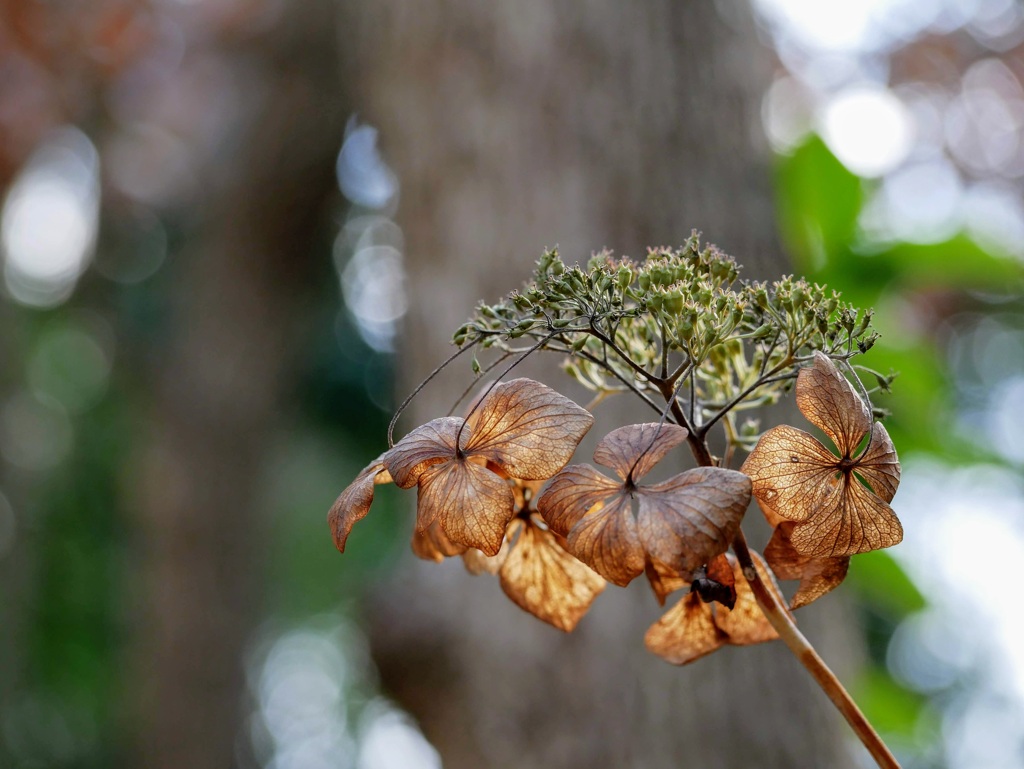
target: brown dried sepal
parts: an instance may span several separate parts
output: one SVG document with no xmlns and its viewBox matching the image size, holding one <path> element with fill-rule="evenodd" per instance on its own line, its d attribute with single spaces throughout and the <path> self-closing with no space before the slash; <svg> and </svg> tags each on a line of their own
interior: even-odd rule
<svg viewBox="0 0 1024 769">
<path fill-rule="evenodd" d="M 659 605 L 664 606 L 666 598 L 670 593 L 688 586 L 690 582 L 680 574 L 653 559 L 648 558 L 645 563 L 645 575 L 658 601 Z"/>
<path fill-rule="evenodd" d="M 731 554 L 726 556 L 733 575 L 736 592 L 736 602 L 733 610 L 716 603 L 705 603 L 696 592 L 690 592 L 648 629 L 644 639 L 648 650 L 673 664 L 681 665 L 690 663 L 725 645 L 749 645 L 778 638 L 777 634 L 763 614 L 737 560 Z M 770 571 L 757 554 L 751 552 L 758 575 L 775 595 L 780 604 L 785 603 Z"/>
<path fill-rule="evenodd" d="M 453 543 L 447 536 L 439 523 L 436 521 L 422 531 L 415 531 L 412 540 L 412 551 L 416 556 L 425 560 L 430 560 L 438 563 L 449 557 L 464 554 L 469 549 L 465 546 Z"/>
<path fill-rule="evenodd" d="M 340 552 L 344 552 L 348 537 L 354 524 L 366 516 L 373 501 L 375 485 L 392 482 L 392 477 L 385 468 L 383 461 L 385 455 L 381 455 L 362 470 L 355 479 L 339 496 L 328 513 L 328 521 L 336 547 Z"/>
<path fill-rule="evenodd" d="M 564 632 L 572 631 L 595 599 L 605 588 L 605 580 L 566 551 L 555 534 L 531 519 L 516 519 L 510 527 L 510 538 L 516 538 L 498 572 L 501 587 L 507 596 L 521 608 Z"/>
<path fill-rule="evenodd" d="M 452 544 L 477 549 L 492 557 L 498 552 L 514 510 L 514 495 L 505 479 L 511 477 L 529 480 L 544 480 L 563 468 L 594 419 L 586 410 L 542 384 L 528 379 L 518 379 L 496 385 L 467 420 L 449 417 L 434 420 L 412 431 L 383 457 L 384 465 L 401 488 L 418 487 L 417 532 L 426 532 L 436 521 Z"/>
<path fill-rule="evenodd" d="M 796 383 L 797 403 L 803 414 L 831 438 L 839 451 L 838 458 L 810 434 L 789 426 L 777 426 L 764 434 L 740 470 L 752 479 L 753 494 L 770 521 L 782 519 L 796 524 L 789 537 L 793 547 L 799 554 L 815 558 L 835 558 L 891 546 L 902 540 L 902 526 L 889 504 L 899 483 L 900 468 L 893 445 L 883 425 L 872 422 L 867 406 L 827 356 L 815 351 L 813 365 L 800 371 Z M 870 431 L 868 447 L 856 456 L 857 447 Z"/>
<path fill-rule="evenodd" d="M 564 538 L 549 529 L 530 506 L 542 484 L 538 482 L 509 479 L 508 484 L 514 499 L 514 517 L 508 526 L 501 547 L 496 555 L 489 556 L 475 548 L 463 548 L 457 552 L 442 553 L 439 548 L 425 551 L 437 561 L 446 555 L 461 554 L 466 569 L 476 575 L 487 573 L 498 575 L 503 592 L 519 607 L 557 628 L 567 632 L 573 630 L 596 597 L 606 586 L 605 580 L 567 552 Z M 422 535 L 417 534 L 413 542 L 415 552 Z M 436 523 L 427 531 L 443 533 Z"/>
<path fill-rule="evenodd" d="M 775 529 L 771 539 L 764 550 L 764 558 L 778 578 L 782 580 L 800 580 L 799 586 L 789 605 L 792 610 L 806 606 L 839 586 L 845 578 L 849 568 L 850 556 L 815 558 L 799 554 L 790 542 L 790 535 L 795 527 L 794 523 L 784 522 Z"/>
<path fill-rule="evenodd" d="M 567 538 L 569 552 L 613 583 L 624 586 L 646 569 L 656 594 L 665 597 L 658 569 L 690 580 L 694 571 L 727 549 L 737 531 L 750 497 L 750 480 L 740 472 L 703 466 L 680 474 L 656 485 L 642 485 L 637 482 L 671 449 L 687 438 L 687 430 L 676 425 L 651 423 L 627 426 L 614 431 L 601 440 L 594 454 L 595 461 L 614 469 L 620 481 L 614 481 L 588 465 L 572 465 L 557 474 L 538 502 L 538 509 L 550 527 Z"/>
</svg>

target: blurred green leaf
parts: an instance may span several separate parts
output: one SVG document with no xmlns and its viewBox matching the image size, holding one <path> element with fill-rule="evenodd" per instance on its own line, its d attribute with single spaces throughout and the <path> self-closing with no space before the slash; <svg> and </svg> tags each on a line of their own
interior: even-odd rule
<svg viewBox="0 0 1024 769">
<path fill-rule="evenodd" d="M 815 272 L 841 253 L 845 253 L 854 235 L 863 197 L 861 181 L 838 161 L 820 138 L 813 136 L 790 155 L 779 160 L 776 172 L 780 228 L 787 246 L 799 270 L 805 273 Z"/>
<path fill-rule="evenodd" d="M 925 608 L 928 602 L 902 568 L 887 551 L 875 551 L 857 556 L 852 562 L 847 582 L 855 588 L 867 603 L 877 610 L 883 610 L 897 618 L 901 618 L 911 613 Z"/>
<path fill-rule="evenodd" d="M 877 730 L 885 733 L 907 735 L 913 734 L 925 707 L 926 698 L 902 687 L 889 676 L 886 671 L 875 666 L 870 666 L 859 678 L 851 689 L 851 694 Z"/>
</svg>

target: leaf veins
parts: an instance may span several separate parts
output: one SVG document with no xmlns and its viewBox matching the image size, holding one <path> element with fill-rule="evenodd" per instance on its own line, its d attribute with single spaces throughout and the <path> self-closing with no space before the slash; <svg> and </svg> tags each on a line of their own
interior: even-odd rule
<svg viewBox="0 0 1024 769">
<path fill-rule="evenodd" d="M 764 558 L 778 578 L 782 580 L 800 580 L 798 588 L 789 605 L 793 610 L 806 606 L 839 586 L 845 578 L 849 568 L 850 556 L 814 558 L 798 553 L 792 544 L 790 538 L 796 524 L 783 521 L 775 530 L 764 551 Z"/>
<path fill-rule="evenodd" d="M 753 494 L 769 520 L 780 519 L 797 524 L 787 536 L 797 554 L 813 558 L 838 558 L 894 545 L 902 540 L 902 526 L 889 504 L 899 483 L 900 466 L 886 429 L 879 423 L 872 424 L 870 412 L 852 386 L 826 355 L 815 351 L 813 364 L 799 373 L 796 386 L 796 402 L 804 415 L 831 438 L 839 452 L 837 457 L 810 434 L 786 425 L 773 428 L 765 433 L 740 469 L 752 479 Z M 857 447 L 869 433 L 868 446 L 857 456 Z"/>
<path fill-rule="evenodd" d="M 339 496 L 329 511 L 328 520 L 337 549 L 343 553 L 350 532 L 354 524 L 366 516 L 373 501 L 375 485 L 393 482 L 390 473 L 385 469 L 382 455 L 365 467 L 356 478 Z"/>
<path fill-rule="evenodd" d="M 613 469 L 620 478 L 615 482 L 589 465 L 572 465 L 554 477 L 537 506 L 546 523 L 556 532 L 566 537 L 570 553 L 613 583 L 624 586 L 646 569 L 657 594 L 662 601 L 668 585 L 663 578 L 674 573 L 689 581 L 694 571 L 727 549 L 738 528 L 750 497 L 750 480 L 741 473 L 719 468 L 702 467 L 687 471 L 658 484 L 642 485 L 637 482 L 671 449 L 687 438 L 687 430 L 676 425 L 648 423 L 621 427 L 603 438 L 594 453 L 595 461 Z"/>
</svg>

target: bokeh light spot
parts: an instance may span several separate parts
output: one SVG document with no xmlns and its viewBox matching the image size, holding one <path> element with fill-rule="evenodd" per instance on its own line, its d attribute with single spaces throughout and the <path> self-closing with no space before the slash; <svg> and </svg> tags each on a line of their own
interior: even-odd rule
<svg viewBox="0 0 1024 769">
<path fill-rule="evenodd" d="M 11 187 L 0 215 L 0 239 L 4 260 L 4 279 L 10 295 L 23 304 L 46 307 L 58 304 L 67 299 L 92 256 L 98 229 L 99 205 L 99 161 L 97 152 L 87 137 L 75 128 L 66 127 L 53 132 L 41 143 Z"/>
<path fill-rule="evenodd" d="M 910 152 L 914 129 L 909 112 L 899 99 L 889 90 L 874 86 L 862 85 L 849 88 L 838 94 L 825 105 L 820 118 L 822 135 L 831 150 L 845 166 L 858 175 L 871 178 L 882 175 L 896 168 Z"/>
<path fill-rule="evenodd" d="M 337 160 L 336 169 L 339 186 L 344 195 L 354 204 L 372 209 L 382 209 L 394 199 L 398 191 L 398 182 L 395 175 L 383 160 L 377 147 L 378 130 L 368 125 L 361 125 L 353 118 L 349 122 Z"/>
</svg>

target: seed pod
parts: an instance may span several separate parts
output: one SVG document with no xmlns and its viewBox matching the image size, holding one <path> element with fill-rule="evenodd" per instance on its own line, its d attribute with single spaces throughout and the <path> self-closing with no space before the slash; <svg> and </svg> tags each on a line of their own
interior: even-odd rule
<svg viewBox="0 0 1024 769">
<path fill-rule="evenodd" d="M 634 276 L 633 272 L 627 265 L 620 265 L 616 274 L 616 284 L 621 291 L 628 287 L 632 283 Z"/>
</svg>

